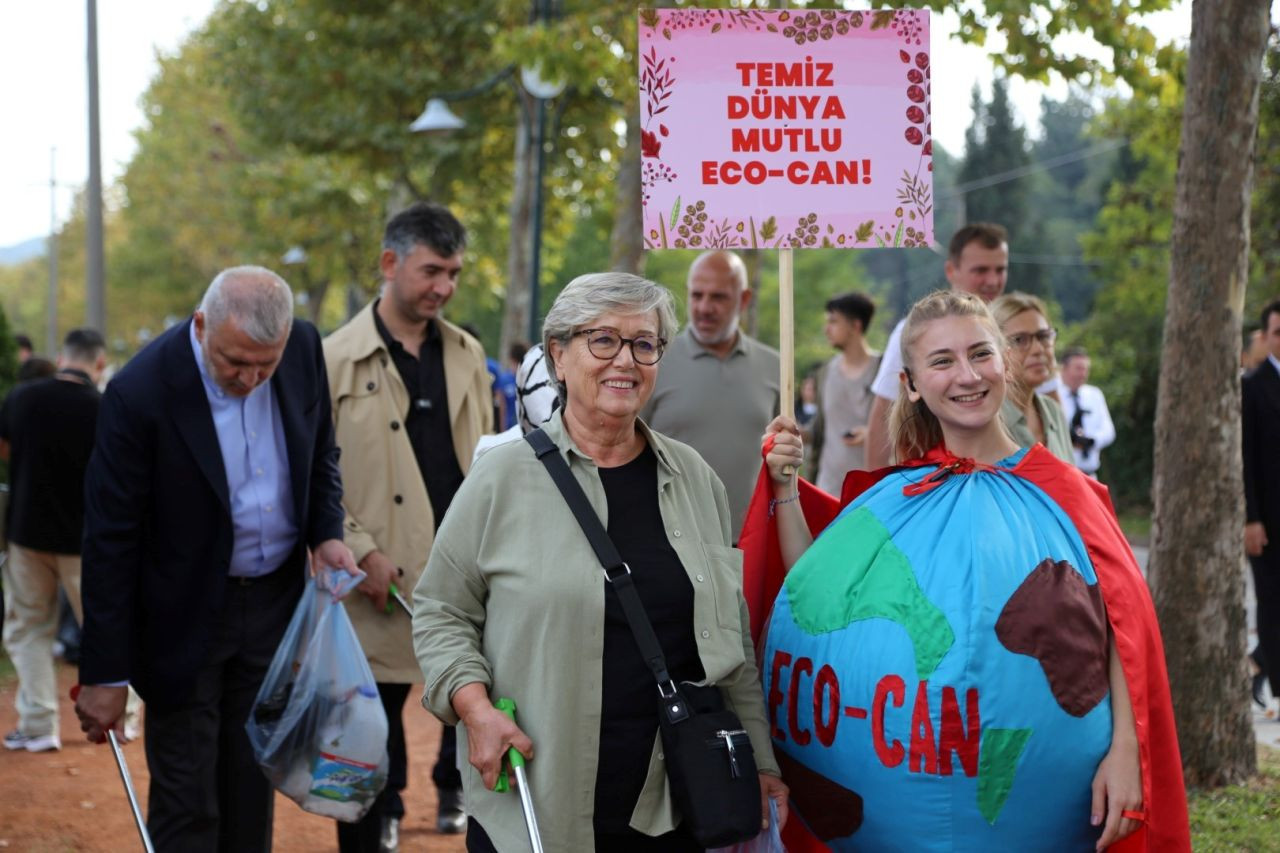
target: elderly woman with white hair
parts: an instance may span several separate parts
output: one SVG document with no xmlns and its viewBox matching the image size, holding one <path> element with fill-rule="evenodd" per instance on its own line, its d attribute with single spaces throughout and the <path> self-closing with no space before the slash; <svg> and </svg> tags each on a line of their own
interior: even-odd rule
<svg viewBox="0 0 1280 853">
<path fill-rule="evenodd" d="M 473 468 L 445 518 L 414 598 L 414 645 L 427 682 L 424 704 L 445 723 L 463 723 L 458 737 L 471 765 L 464 772 L 469 850 L 520 850 L 528 843 L 518 800 L 493 791 L 503 756 L 511 746 L 524 755 L 543 842 L 547 850 L 702 850 L 672 801 L 660 738 L 655 681 L 599 560 L 544 465 L 524 440 L 487 451 Z M 741 554 L 731 547 L 730 515 L 724 487 L 693 449 L 650 430 L 637 416 L 652 392 L 665 345 L 677 330 L 672 297 L 667 289 L 635 275 L 606 273 L 580 276 L 565 287 L 545 319 L 543 347 L 563 404 L 543 426 L 624 560 L 675 681 L 715 686 L 746 729 L 760 775 L 761 797 L 772 797 L 784 818 L 787 790 L 777 777 L 741 587 Z M 492 707 L 498 697 L 512 697 L 518 704 L 517 722 Z"/>
</svg>

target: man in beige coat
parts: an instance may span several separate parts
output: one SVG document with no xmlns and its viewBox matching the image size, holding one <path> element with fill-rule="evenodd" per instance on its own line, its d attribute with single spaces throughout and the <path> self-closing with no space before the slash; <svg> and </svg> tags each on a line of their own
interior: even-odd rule
<svg viewBox="0 0 1280 853">
<path fill-rule="evenodd" d="M 338 825 L 339 847 L 345 853 L 398 849 L 398 827 L 405 810 L 399 793 L 406 785 L 407 762 L 401 713 L 411 687 L 423 681 L 414 653 L 409 615 L 389 593 L 392 585 L 405 592 L 413 589 L 430 553 L 435 531 L 470 465 L 476 443 L 492 426 L 491 390 L 483 350 L 475 340 L 439 315 L 457 286 L 466 240 L 466 230 L 445 207 L 420 202 L 391 218 L 386 227 L 380 261 L 383 284 L 378 298 L 324 341 L 344 494 L 344 538 L 367 577 L 359 588 L 366 595 L 347 597 L 346 606 L 372 668 L 387 715 L 391 767 L 386 788 L 362 822 Z M 439 797 L 437 826 L 442 832 L 459 833 L 465 826 L 453 728 L 447 727 L 433 774 Z"/>
</svg>

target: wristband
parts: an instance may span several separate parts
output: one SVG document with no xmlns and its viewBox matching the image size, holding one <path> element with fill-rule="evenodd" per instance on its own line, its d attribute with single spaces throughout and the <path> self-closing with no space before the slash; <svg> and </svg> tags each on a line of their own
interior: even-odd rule
<svg viewBox="0 0 1280 853">
<path fill-rule="evenodd" d="M 799 499 L 799 492 L 789 497 L 782 499 L 770 499 L 769 504 L 769 517 L 773 517 L 775 514 L 775 509 L 777 506 L 793 502 Z"/>
</svg>

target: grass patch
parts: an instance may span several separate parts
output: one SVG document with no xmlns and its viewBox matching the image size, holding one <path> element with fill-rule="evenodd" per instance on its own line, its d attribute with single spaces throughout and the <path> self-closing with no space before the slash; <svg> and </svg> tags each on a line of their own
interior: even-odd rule
<svg viewBox="0 0 1280 853">
<path fill-rule="evenodd" d="M 0 686 L 6 685 L 11 682 L 16 681 L 16 674 L 12 662 L 4 651 L 0 649 Z"/>
<path fill-rule="evenodd" d="M 1188 799 L 1193 849 L 1200 853 L 1227 851 L 1234 853 L 1247 853 L 1276 850 L 1280 833 L 1280 751 L 1258 745 L 1258 775 L 1244 784 L 1208 791 L 1190 791 Z"/>
<path fill-rule="evenodd" d="M 1121 511 L 1117 516 L 1122 530 L 1130 542 L 1146 545 L 1150 543 L 1151 528 L 1152 524 L 1151 511 L 1147 509 L 1129 509 Z"/>
</svg>

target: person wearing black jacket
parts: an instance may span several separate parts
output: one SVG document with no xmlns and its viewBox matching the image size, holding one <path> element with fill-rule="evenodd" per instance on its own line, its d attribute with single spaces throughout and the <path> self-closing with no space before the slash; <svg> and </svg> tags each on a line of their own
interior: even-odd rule
<svg viewBox="0 0 1280 853">
<path fill-rule="evenodd" d="M 326 372 L 318 333 L 311 324 L 292 318 L 293 297 L 284 279 L 261 267 L 235 267 L 215 276 L 193 318 L 166 331 L 128 363 L 106 387 L 87 476 L 83 565 L 84 631 L 77 712 L 90 741 L 101 742 L 123 713 L 126 684 L 132 684 L 147 703 L 144 738 L 151 778 L 147 823 L 156 850 L 270 850 L 273 790 L 256 763 L 244 728 L 250 708 L 302 592 L 308 561 L 356 572 L 352 555 L 342 541 L 341 489 Z"/>
<path fill-rule="evenodd" d="M 1269 681 L 1272 697 L 1280 697 L 1280 442 L 1275 441 L 1280 428 L 1280 298 L 1268 304 L 1261 312 L 1262 328 L 1268 352 L 1267 358 L 1242 380 L 1242 447 L 1246 516 L 1244 538 L 1255 582 L 1258 646 L 1253 658 Z M 1260 699 L 1260 689 L 1254 689 L 1254 697 Z"/>
<path fill-rule="evenodd" d="M 92 448 L 100 398 L 96 385 L 105 366 L 105 342 L 95 329 L 81 328 L 67 334 L 54 376 L 30 381 L 15 388 L 0 409 L 0 457 L 9 460 L 11 493 L 6 515 L 9 549 L 3 572 L 7 618 L 3 644 L 15 667 L 19 685 L 15 698 L 19 726 L 4 736 L 5 749 L 38 752 L 61 748 L 53 652 L 61 587 L 77 620 L 81 620 L 81 539 L 83 524 L 83 479 Z"/>
</svg>

